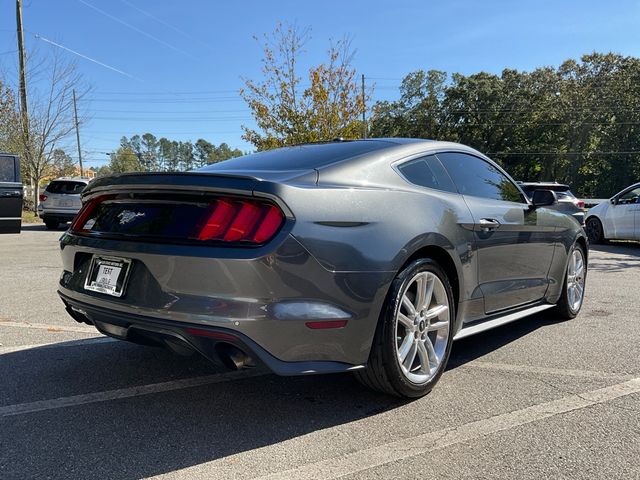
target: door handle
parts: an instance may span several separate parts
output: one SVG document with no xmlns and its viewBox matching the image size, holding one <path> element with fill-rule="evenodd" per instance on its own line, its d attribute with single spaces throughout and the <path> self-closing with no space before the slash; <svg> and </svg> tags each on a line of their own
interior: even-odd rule
<svg viewBox="0 0 640 480">
<path fill-rule="evenodd" d="M 17 197 L 21 197 L 21 192 L 19 191 L 4 191 L 6 192 L 1 192 L 3 197 L 9 197 L 13 198 Z"/>
<path fill-rule="evenodd" d="M 486 232 L 487 231 L 492 231 L 496 230 L 500 227 L 500 223 L 497 220 L 488 218 L 483 218 L 479 220 L 479 225 L 481 230 Z"/>
</svg>

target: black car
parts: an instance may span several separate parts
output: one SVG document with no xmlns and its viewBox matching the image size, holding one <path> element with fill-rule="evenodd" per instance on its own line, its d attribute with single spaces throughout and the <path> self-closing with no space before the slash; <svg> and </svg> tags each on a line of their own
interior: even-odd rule
<svg viewBox="0 0 640 480">
<path fill-rule="evenodd" d="M 14 155 L 0 153 L 0 233 L 19 233 L 21 229 L 21 221 L 23 197 L 23 187 L 20 176 L 20 167 L 19 158 Z"/>
</svg>

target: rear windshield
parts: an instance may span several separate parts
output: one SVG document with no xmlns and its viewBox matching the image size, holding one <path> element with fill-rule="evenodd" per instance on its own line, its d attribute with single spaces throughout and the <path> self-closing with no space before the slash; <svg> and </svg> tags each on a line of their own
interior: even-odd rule
<svg viewBox="0 0 640 480">
<path fill-rule="evenodd" d="M 335 162 L 377 150 L 396 146 L 391 142 L 370 140 L 368 141 L 336 142 L 321 144 L 309 144 L 276 149 L 234 158 L 200 169 L 202 171 L 222 171 L 227 170 L 231 171 L 242 170 L 252 171 L 275 170 L 306 170 L 314 168 L 320 168 Z"/>
<path fill-rule="evenodd" d="M 522 189 L 527 195 L 532 196 L 536 190 L 553 190 L 556 194 L 558 198 L 563 197 L 571 197 L 574 195 L 569 191 L 569 187 L 565 185 L 519 185 Z"/>
<path fill-rule="evenodd" d="M 86 186 L 85 182 L 69 181 L 52 181 L 46 189 L 47 192 L 55 194 L 78 194 L 82 192 Z"/>
</svg>

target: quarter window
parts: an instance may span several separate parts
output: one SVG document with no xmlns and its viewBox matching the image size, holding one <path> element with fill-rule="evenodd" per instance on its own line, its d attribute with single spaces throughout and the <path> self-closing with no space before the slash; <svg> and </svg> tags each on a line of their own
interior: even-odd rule
<svg viewBox="0 0 640 480">
<path fill-rule="evenodd" d="M 398 167 L 403 176 L 411 183 L 421 186 L 449 192 L 456 192 L 453 182 L 440 162 L 434 155 L 430 155 L 409 161 Z"/>
<path fill-rule="evenodd" d="M 453 152 L 437 154 L 453 180 L 459 192 L 464 195 L 480 197 L 510 202 L 527 203 L 517 186 L 494 166 L 480 158 L 468 154 Z"/>
</svg>

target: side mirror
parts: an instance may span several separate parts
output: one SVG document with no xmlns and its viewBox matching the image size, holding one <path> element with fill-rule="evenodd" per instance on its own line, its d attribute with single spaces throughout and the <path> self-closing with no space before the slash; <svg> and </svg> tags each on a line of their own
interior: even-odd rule
<svg viewBox="0 0 640 480">
<path fill-rule="evenodd" d="M 612 198 L 609 200 L 612 205 L 615 205 L 617 203 L 617 199 L 615 197 L 613 198 Z"/>
<path fill-rule="evenodd" d="M 557 203 L 557 198 L 556 194 L 553 190 L 539 189 L 534 191 L 532 199 L 532 203 L 534 208 L 553 205 Z"/>
</svg>

